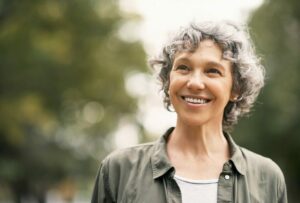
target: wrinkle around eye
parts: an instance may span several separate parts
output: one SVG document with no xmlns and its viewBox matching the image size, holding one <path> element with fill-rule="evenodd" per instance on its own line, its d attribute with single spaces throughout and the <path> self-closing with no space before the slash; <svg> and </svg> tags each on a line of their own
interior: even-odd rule
<svg viewBox="0 0 300 203">
<path fill-rule="evenodd" d="M 182 74 L 188 74 L 186 73 L 190 72 L 191 68 L 189 66 L 182 64 L 179 65 L 174 67 L 174 71 L 175 71 Z"/>
<path fill-rule="evenodd" d="M 210 74 L 216 76 L 223 76 L 223 75 L 222 71 L 221 71 L 216 68 L 211 68 L 206 71 L 209 75 Z"/>
<path fill-rule="evenodd" d="M 189 70 L 190 68 L 186 65 L 180 64 L 182 65 L 179 65 L 175 68 L 178 70 Z"/>
</svg>

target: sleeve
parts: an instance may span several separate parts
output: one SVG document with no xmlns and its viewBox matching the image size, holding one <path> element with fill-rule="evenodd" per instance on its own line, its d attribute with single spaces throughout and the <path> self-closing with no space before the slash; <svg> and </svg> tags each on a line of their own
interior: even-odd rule
<svg viewBox="0 0 300 203">
<path fill-rule="evenodd" d="M 100 166 L 96 179 L 92 196 L 91 203 L 114 203 L 110 190 L 108 180 L 108 171 L 106 170 L 107 168 L 104 161 L 103 161 Z"/>
<path fill-rule="evenodd" d="M 288 203 L 287 196 L 287 191 L 284 177 L 282 173 L 281 174 L 281 175 L 278 186 L 278 203 Z"/>
<path fill-rule="evenodd" d="M 269 159 L 269 164 L 268 164 L 261 168 L 267 173 L 268 179 L 269 181 L 270 179 L 270 187 L 272 187 L 272 191 L 274 191 L 274 194 L 273 192 L 267 195 L 274 197 L 274 200 L 271 202 L 284 203 L 288 203 L 287 192 L 286 186 L 285 179 L 283 172 L 279 166 L 273 160 Z"/>
</svg>

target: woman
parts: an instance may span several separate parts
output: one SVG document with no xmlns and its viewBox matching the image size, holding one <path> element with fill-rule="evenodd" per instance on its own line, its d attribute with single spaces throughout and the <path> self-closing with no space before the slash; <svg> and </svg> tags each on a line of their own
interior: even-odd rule
<svg viewBox="0 0 300 203">
<path fill-rule="evenodd" d="M 215 23 L 207 22 L 208 23 L 192 24 L 176 33 L 164 47 L 159 57 L 150 61 L 151 66 L 160 69 L 159 76 L 165 96 L 164 101 L 168 110 L 171 105 L 177 114 L 176 126 L 170 129 L 156 142 L 136 146 L 114 152 L 102 161 L 95 185 L 92 202 L 139 202 L 151 203 L 176 202 L 190 203 L 237 202 L 241 203 L 270 202 L 287 202 L 286 188 L 283 174 L 277 165 L 269 159 L 238 146 L 228 133 L 239 118 L 248 112 L 255 101 L 264 83 L 264 70 L 254 52 L 249 35 L 244 28 L 230 23 L 222 22 Z"/>
</svg>

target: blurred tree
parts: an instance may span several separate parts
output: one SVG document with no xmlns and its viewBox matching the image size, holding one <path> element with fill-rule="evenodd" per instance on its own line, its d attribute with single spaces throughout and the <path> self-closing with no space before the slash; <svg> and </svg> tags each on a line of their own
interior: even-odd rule
<svg viewBox="0 0 300 203">
<path fill-rule="evenodd" d="M 121 40 L 118 34 L 119 29 L 126 19 L 118 7 L 117 1 L 105 0 L 36 0 L 32 1 L 0 0 L 0 7 L 0 178 L 0 191 L 3 186 L 10 187 L 16 203 L 25 198 L 33 198 L 41 202 L 45 202 L 45 193 L 52 186 L 68 180 L 85 182 L 94 177 L 98 164 L 92 156 L 98 154 L 100 158 L 109 148 L 109 140 L 107 135 L 114 130 L 119 118 L 134 113 L 136 106 L 135 100 L 128 95 L 124 88 L 124 74 L 136 70 L 145 71 L 144 52 L 139 42 L 130 42 Z"/>
<path fill-rule="evenodd" d="M 258 51 L 262 56 L 263 62 L 266 67 L 267 73 L 266 85 L 259 99 L 253 115 L 239 124 L 235 134 L 240 134 L 241 136 L 237 137 L 243 144 L 254 150 L 270 157 L 277 162 L 284 171 L 288 186 L 289 198 L 290 202 L 298 202 L 300 198 L 298 192 L 300 189 L 300 150 L 299 152 L 300 144 L 300 87 L 299 83 L 300 69 L 300 60 L 299 56 L 300 52 L 300 15 L 299 11 L 300 7 L 300 2 L 296 0 L 267 0 L 258 10 L 254 12 L 250 22 L 251 31 Z"/>
</svg>

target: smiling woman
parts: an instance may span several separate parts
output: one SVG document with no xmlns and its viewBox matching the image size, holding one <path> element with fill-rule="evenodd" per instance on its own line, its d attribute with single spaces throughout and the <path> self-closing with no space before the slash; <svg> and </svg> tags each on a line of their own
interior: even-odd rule
<svg viewBox="0 0 300 203">
<path fill-rule="evenodd" d="M 228 132 L 238 120 L 242 116 L 249 112 L 259 93 L 264 84 L 264 70 L 255 54 L 252 44 L 246 29 L 241 26 L 225 22 L 205 22 L 207 23 L 192 24 L 176 33 L 165 46 L 158 58 L 150 60 L 151 65 L 160 69 L 159 76 L 165 96 L 164 101 L 168 109 L 172 105 L 177 115 L 176 126 L 169 129 L 157 142 L 140 145 L 116 151 L 111 154 L 102 161 L 95 185 L 92 202 L 153 202 L 157 203 L 168 202 L 198 203 L 235 202 L 251 203 L 256 202 L 287 202 L 286 189 L 284 177 L 279 167 L 271 160 L 239 146 L 234 142 Z"/>
<path fill-rule="evenodd" d="M 218 46 L 220 50 L 220 57 L 225 61 L 232 63 L 231 74 L 232 72 L 233 81 L 232 88 L 237 97 L 235 102 L 231 101 L 225 106 L 224 113 L 223 126 L 224 130 L 230 130 L 237 122 L 239 117 L 247 114 L 250 110 L 264 84 L 264 68 L 262 67 L 258 58 L 255 54 L 250 37 L 245 27 L 239 26 L 232 23 L 217 23 L 207 22 L 200 25 L 191 24 L 189 27 L 180 29 L 169 41 L 164 47 L 160 55 L 160 57 L 150 60 L 150 64 L 154 67 L 158 66 L 160 69 L 159 77 L 162 83 L 162 88 L 165 94 L 164 102 L 167 108 L 171 105 L 168 92 L 169 90 L 169 76 L 173 66 L 177 59 L 176 57 L 179 53 L 187 55 L 198 49 L 200 42 L 208 39 L 215 42 L 215 46 Z M 213 67 L 217 67 L 216 61 L 209 61 L 207 65 L 211 65 Z"/>
<path fill-rule="evenodd" d="M 177 125 L 181 124 L 178 122 L 186 122 L 185 125 L 195 125 L 197 126 L 211 123 L 216 130 L 221 127 L 223 116 L 223 111 L 230 98 L 233 102 L 237 94 L 231 91 L 233 82 L 232 79 L 232 69 L 230 61 L 223 59 L 221 48 L 211 40 L 206 39 L 201 42 L 196 50 L 192 52 L 182 52 L 175 55 L 173 66 L 170 72 L 170 84 L 168 90 L 170 101 L 177 113 Z"/>
</svg>

